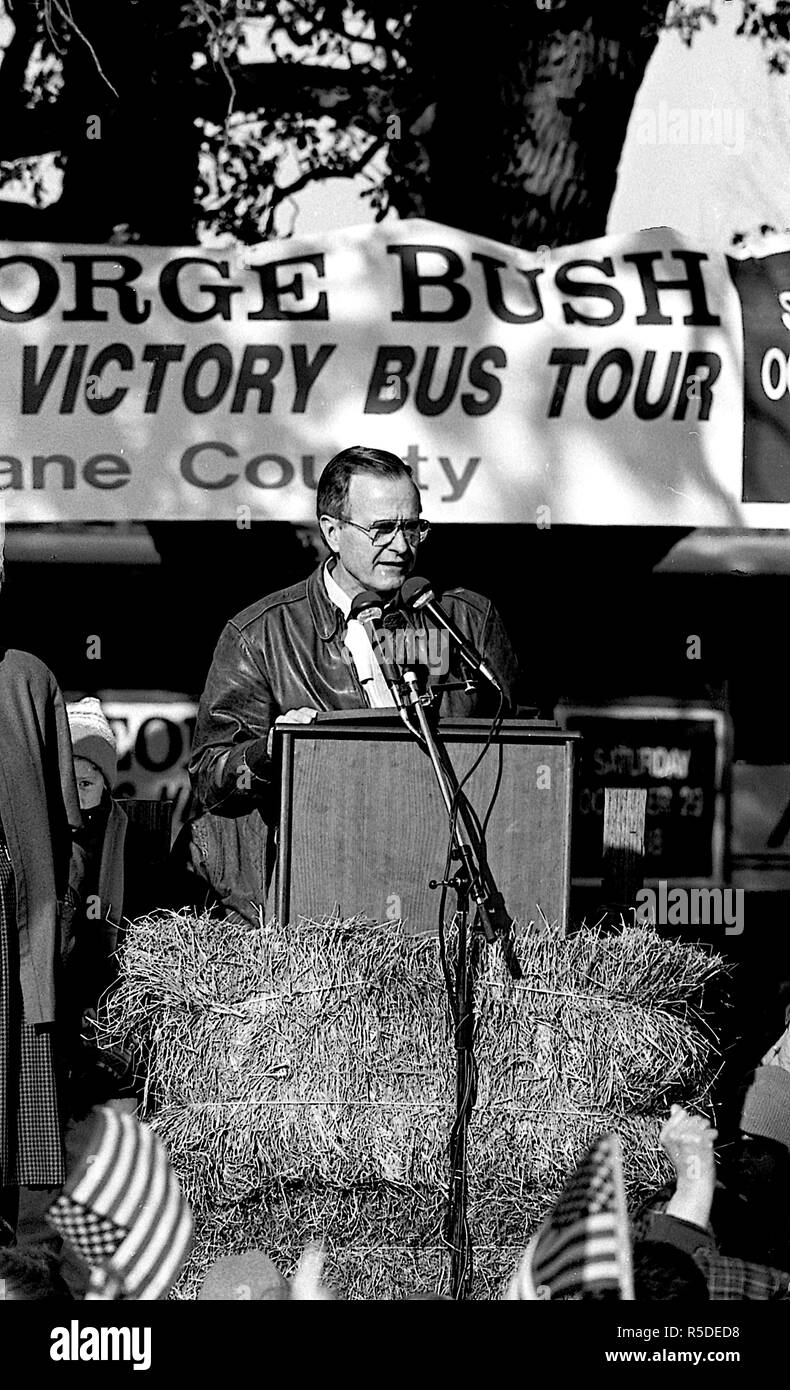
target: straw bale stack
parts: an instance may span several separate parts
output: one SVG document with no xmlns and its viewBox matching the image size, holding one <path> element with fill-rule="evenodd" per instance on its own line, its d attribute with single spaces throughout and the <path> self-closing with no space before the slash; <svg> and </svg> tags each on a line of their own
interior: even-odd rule
<svg viewBox="0 0 790 1390">
<path fill-rule="evenodd" d="M 166 1143 L 196 1215 L 197 1242 L 177 1295 L 192 1299 L 212 1259 L 258 1246 L 288 1273 L 308 1239 L 324 1238 L 328 1275 L 343 1298 L 390 1298 L 446 1287 L 448 1255 L 442 1236 L 449 1131 L 455 1114 L 455 1064 L 444 979 L 436 940 L 404 936 L 395 925 L 354 920 L 304 921 L 285 930 L 171 912 L 142 919 L 130 926 L 123 954 L 121 983 L 107 1004 L 105 1042 L 132 1042 L 147 1073 L 145 1110 Z M 470 1137 L 470 1217 L 475 1249 L 475 1297 L 494 1297 L 575 1159 L 594 1135 L 612 1127 L 622 1134 L 628 1185 L 635 1196 L 664 1177 L 655 1137 L 671 1100 L 699 1101 L 710 1084 L 713 1046 L 700 1012 L 704 990 L 723 970 L 720 958 L 638 926 L 614 934 L 590 927 L 564 939 L 548 931 L 521 936 L 517 948 L 524 979 L 511 981 L 498 947 L 481 951 L 476 974 L 478 1093 Z"/>
</svg>

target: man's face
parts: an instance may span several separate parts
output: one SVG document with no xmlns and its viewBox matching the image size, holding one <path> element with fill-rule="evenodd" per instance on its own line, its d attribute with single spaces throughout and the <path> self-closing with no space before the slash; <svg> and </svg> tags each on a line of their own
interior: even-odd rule
<svg viewBox="0 0 790 1390">
<path fill-rule="evenodd" d="M 370 588 L 384 595 L 394 593 L 415 567 L 418 545 L 409 543 L 399 529 L 385 545 L 374 543 L 370 536 L 348 524 L 332 523 L 325 519 L 321 526 L 327 543 L 338 559 L 332 577 L 350 597 Z M 420 519 L 420 500 L 418 490 L 409 478 L 388 478 L 360 471 L 350 478 L 346 516 L 358 526 L 368 528 L 385 523 L 416 521 Z"/>
</svg>

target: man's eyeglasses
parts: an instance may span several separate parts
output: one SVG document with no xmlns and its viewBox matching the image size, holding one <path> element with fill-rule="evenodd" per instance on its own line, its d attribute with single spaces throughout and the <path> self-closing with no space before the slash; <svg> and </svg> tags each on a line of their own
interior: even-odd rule
<svg viewBox="0 0 790 1390">
<path fill-rule="evenodd" d="M 405 539 L 410 546 L 416 546 L 425 540 L 431 529 L 430 523 L 424 520 L 390 521 L 377 523 L 370 527 L 364 527 L 348 519 L 332 517 L 332 519 L 354 527 L 367 535 L 375 547 L 383 547 L 392 542 L 399 531 L 403 533 Z"/>
</svg>

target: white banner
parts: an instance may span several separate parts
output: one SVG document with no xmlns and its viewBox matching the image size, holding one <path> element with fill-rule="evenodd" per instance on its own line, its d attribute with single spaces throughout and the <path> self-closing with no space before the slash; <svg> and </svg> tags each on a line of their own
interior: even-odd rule
<svg viewBox="0 0 790 1390">
<path fill-rule="evenodd" d="M 790 306 L 790 253 L 734 265 L 664 228 L 531 255 L 430 221 L 407 220 L 237 251 L 0 243 L 0 426 L 0 514 L 12 521 L 159 519 L 311 520 L 319 472 L 337 450 L 358 442 L 394 450 L 412 464 L 428 519 L 442 521 L 785 527 L 790 513 L 784 450 L 790 428 L 790 315 L 783 313 L 783 276 Z M 759 283 L 760 357 L 745 371 L 743 298 Z M 744 421 L 762 416 L 755 443 L 748 479 L 744 471 Z M 781 288 L 765 290 L 768 261 Z"/>
</svg>

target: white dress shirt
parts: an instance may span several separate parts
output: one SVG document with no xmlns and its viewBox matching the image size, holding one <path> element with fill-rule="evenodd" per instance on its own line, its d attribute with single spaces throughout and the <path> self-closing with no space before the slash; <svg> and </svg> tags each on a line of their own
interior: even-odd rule
<svg viewBox="0 0 790 1390">
<path fill-rule="evenodd" d="M 323 578 L 327 594 L 330 600 L 340 611 L 347 621 L 347 627 L 344 643 L 352 658 L 357 675 L 370 708 L 386 708 L 395 706 L 395 700 L 387 683 L 363 625 L 359 620 L 350 618 L 351 600 L 333 578 L 328 561 L 323 570 Z"/>
</svg>

